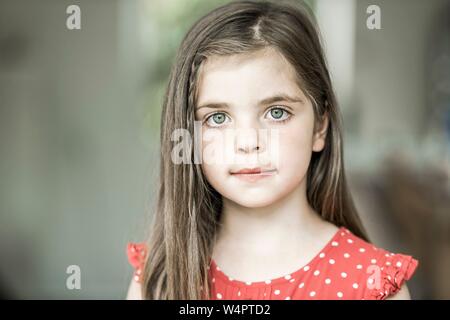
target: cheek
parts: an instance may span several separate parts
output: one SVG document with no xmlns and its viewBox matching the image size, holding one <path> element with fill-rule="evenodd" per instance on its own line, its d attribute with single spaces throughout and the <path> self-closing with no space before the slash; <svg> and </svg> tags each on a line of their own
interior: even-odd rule
<svg viewBox="0 0 450 320">
<path fill-rule="evenodd" d="M 221 194 L 224 192 L 223 188 L 224 181 L 228 175 L 229 165 L 227 162 L 227 155 L 226 138 L 220 130 L 203 129 L 202 139 L 202 159 L 201 168 L 203 173 L 210 184 Z"/>
<path fill-rule="evenodd" d="M 291 180 L 299 181 L 297 180 L 301 178 L 306 174 L 312 154 L 312 133 L 313 129 L 309 122 L 299 121 L 297 123 L 293 123 L 282 130 L 280 130 L 280 136 L 279 152 L 280 154 L 279 163 L 280 175 L 293 178 Z"/>
</svg>

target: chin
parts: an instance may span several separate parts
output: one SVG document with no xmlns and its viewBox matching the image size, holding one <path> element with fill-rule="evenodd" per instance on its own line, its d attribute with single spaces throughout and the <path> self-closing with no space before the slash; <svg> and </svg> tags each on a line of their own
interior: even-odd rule
<svg viewBox="0 0 450 320">
<path fill-rule="evenodd" d="M 258 208 L 267 206 L 272 204 L 277 201 L 278 198 L 273 197 L 273 192 L 270 196 L 262 194 L 258 195 L 253 195 L 250 193 L 245 194 L 247 195 L 242 194 L 237 196 L 231 197 L 226 197 L 230 200 L 238 205 L 249 208 Z"/>
</svg>

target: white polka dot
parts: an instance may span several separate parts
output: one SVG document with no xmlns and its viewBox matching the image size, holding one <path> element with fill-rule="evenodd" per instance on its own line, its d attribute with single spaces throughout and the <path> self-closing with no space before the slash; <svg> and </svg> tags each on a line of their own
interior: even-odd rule
<svg viewBox="0 0 450 320">
<path fill-rule="evenodd" d="M 335 247 L 338 246 L 338 242 L 334 241 L 330 244 Z"/>
<path fill-rule="evenodd" d="M 247 285 L 251 285 L 253 283 L 251 282 L 246 282 Z"/>
<path fill-rule="evenodd" d="M 270 284 L 271 282 L 271 280 L 266 280 L 265 282 L 266 284 Z"/>
<path fill-rule="evenodd" d="M 340 299 L 341 298 L 343 297 L 343 293 L 342 292 L 338 292 L 337 295 Z"/>
<path fill-rule="evenodd" d="M 326 280 L 325 278 L 325 283 L 328 284 L 332 283 L 331 282 L 331 281 L 328 277 Z"/>
<path fill-rule="evenodd" d="M 241 292 L 239 290 L 238 292 L 238 296 L 241 296 Z"/>
<path fill-rule="evenodd" d="M 290 297 L 289 296 L 284 299 L 286 300 L 290 300 Z"/>
<path fill-rule="evenodd" d="M 334 259 L 330 259 L 329 262 L 331 264 L 335 264 L 335 260 Z"/>
<path fill-rule="evenodd" d="M 342 278 L 346 278 L 347 277 L 347 273 L 343 272 L 342 271 L 341 276 Z"/>
<path fill-rule="evenodd" d="M 371 263 L 374 264 L 376 264 L 376 259 L 371 259 Z"/>
<path fill-rule="evenodd" d="M 391 256 L 387 253 L 384 255 L 387 257 Z"/>
<path fill-rule="evenodd" d="M 266 296 L 266 293 L 264 293 L 264 296 Z"/>
<path fill-rule="evenodd" d="M 402 265 L 402 263 L 401 262 L 397 262 L 396 265 L 397 267 L 401 267 Z"/>
<path fill-rule="evenodd" d="M 367 282 L 370 284 L 373 284 L 374 283 L 374 279 L 373 278 L 369 278 Z"/>
<path fill-rule="evenodd" d="M 364 248 L 360 248 L 359 250 L 362 254 L 363 252 L 364 254 L 365 250 Z"/>
<path fill-rule="evenodd" d="M 289 280 L 291 277 L 290 273 L 289 275 L 287 275 L 286 274 L 285 279 Z"/>
<path fill-rule="evenodd" d="M 341 232 L 341 236 L 344 236 L 346 234 L 343 232 Z"/>
<path fill-rule="evenodd" d="M 322 252 L 323 253 L 320 253 L 319 257 L 322 258 L 326 257 L 324 256 L 326 255 Z"/>
<path fill-rule="evenodd" d="M 233 281 L 233 278 L 229 277 L 229 280 L 232 281 Z"/>
<path fill-rule="evenodd" d="M 291 283 L 295 281 L 295 279 L 291 279 L 289 282 Z"/>
<path fill-rule="evenodd" d="M 222 299 L 222 294 L 221 293 L 217 293 L 217 297 L 218 299 Z"/>
<path fill-rule="evenodd" d="M 213 276 L 212 280 L 213 284 L 215 282 L 215 278 Z"/>
<path fill-rule="evenodd" d="M 314 272 L 314 276 L 317 276 L 321 273 L 319 272 L 321 271 L 317 270 L 315 271 Z"/>
<path fill-rule="evenodd" d="M 304 287 L 304 283 L 302 282 L 299 286 L 299 288 L 303 288 Z"/>
<path fill-rule="evenodd" d="M 346 253 L 344 255 L 345 258 L 349 258 L 350 256 L 350 254 Z"/>
<path fill-rule="evenodd" d="M 280 289 L 279 291 L 278 289 L 274 291 L 275 296 L 276 295 L 279 295 L 280 293 Z"/>
<path fill-rule="evenodd" d="M 315 291 L 311 291 L 309 295 L 312 297 L 316 295 L 316 292 Z"/>
<path fill-rule="evenodd" d="M 388 266 L 392 265 L 391 264 L 391 262 L 387 261 L 386 264 Z"/>
<path fill-rule="evenodd" d="M 347 239 L 347 242 L 351 244 L 353 243 L 353 240 L 351 239 Z"/>
<path fill-rule="evenodd" d="M 220 271 L 220 269 L 217 265 L 216 268 L 216 270 Z"/>
<path fill-rule="evenodd" d="M 357 283 L 353 283 L 352 287 L 355 289 L 357 289 L 359 287 Z"/>
<path fill-rule="evenodd" d="M 360 270 L 361 268 L 362 270 L 362 265 L 360 264 L 359 264 L 355 267 Z"/>
<path fill-rule="evenodd" d="M 305 266 L 303 269 L 305 271 L 307 271 L 311 268 L 309 266 Z"/>
</svg>

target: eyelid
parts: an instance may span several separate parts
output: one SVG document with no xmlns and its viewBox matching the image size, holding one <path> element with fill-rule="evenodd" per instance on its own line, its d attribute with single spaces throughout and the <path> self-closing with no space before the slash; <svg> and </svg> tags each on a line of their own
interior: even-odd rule
<svg viewBox="0 0 450 320">
<path fill-rule="evenodd" d="M 283 105 L 273 105 L 269 107 L 267 111 L 269 111 L 273 109 L 282 109 L 290 113 L 292 113 L 289 109 L 289 108 Z"/>
<path fill-rule="evenodd" d="M 274 105 L 270 105 L 268 109 L 269 110 L 276 108 L 279 108 L 284 110 L 292 114 L 294 113 L 294 108 L 291 107 L 291 106 L 280 104 L 272 104 Z"/>
</svg>

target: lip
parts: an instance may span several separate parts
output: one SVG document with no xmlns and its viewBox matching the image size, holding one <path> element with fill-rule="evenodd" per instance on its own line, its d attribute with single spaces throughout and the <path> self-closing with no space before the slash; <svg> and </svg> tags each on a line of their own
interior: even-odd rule
<svg viewBox="0 0 450 320">
<path fill-rule="evenodd" d="M 251 182 L 259 181 L 259 180 L 272 176 L 276 173 L 277 169 L 263 169 L 259 167 L 255 168 L 244 168 L 234 172 L 231 172 L 231 175 L 239 179 Z"/>
</svg>

